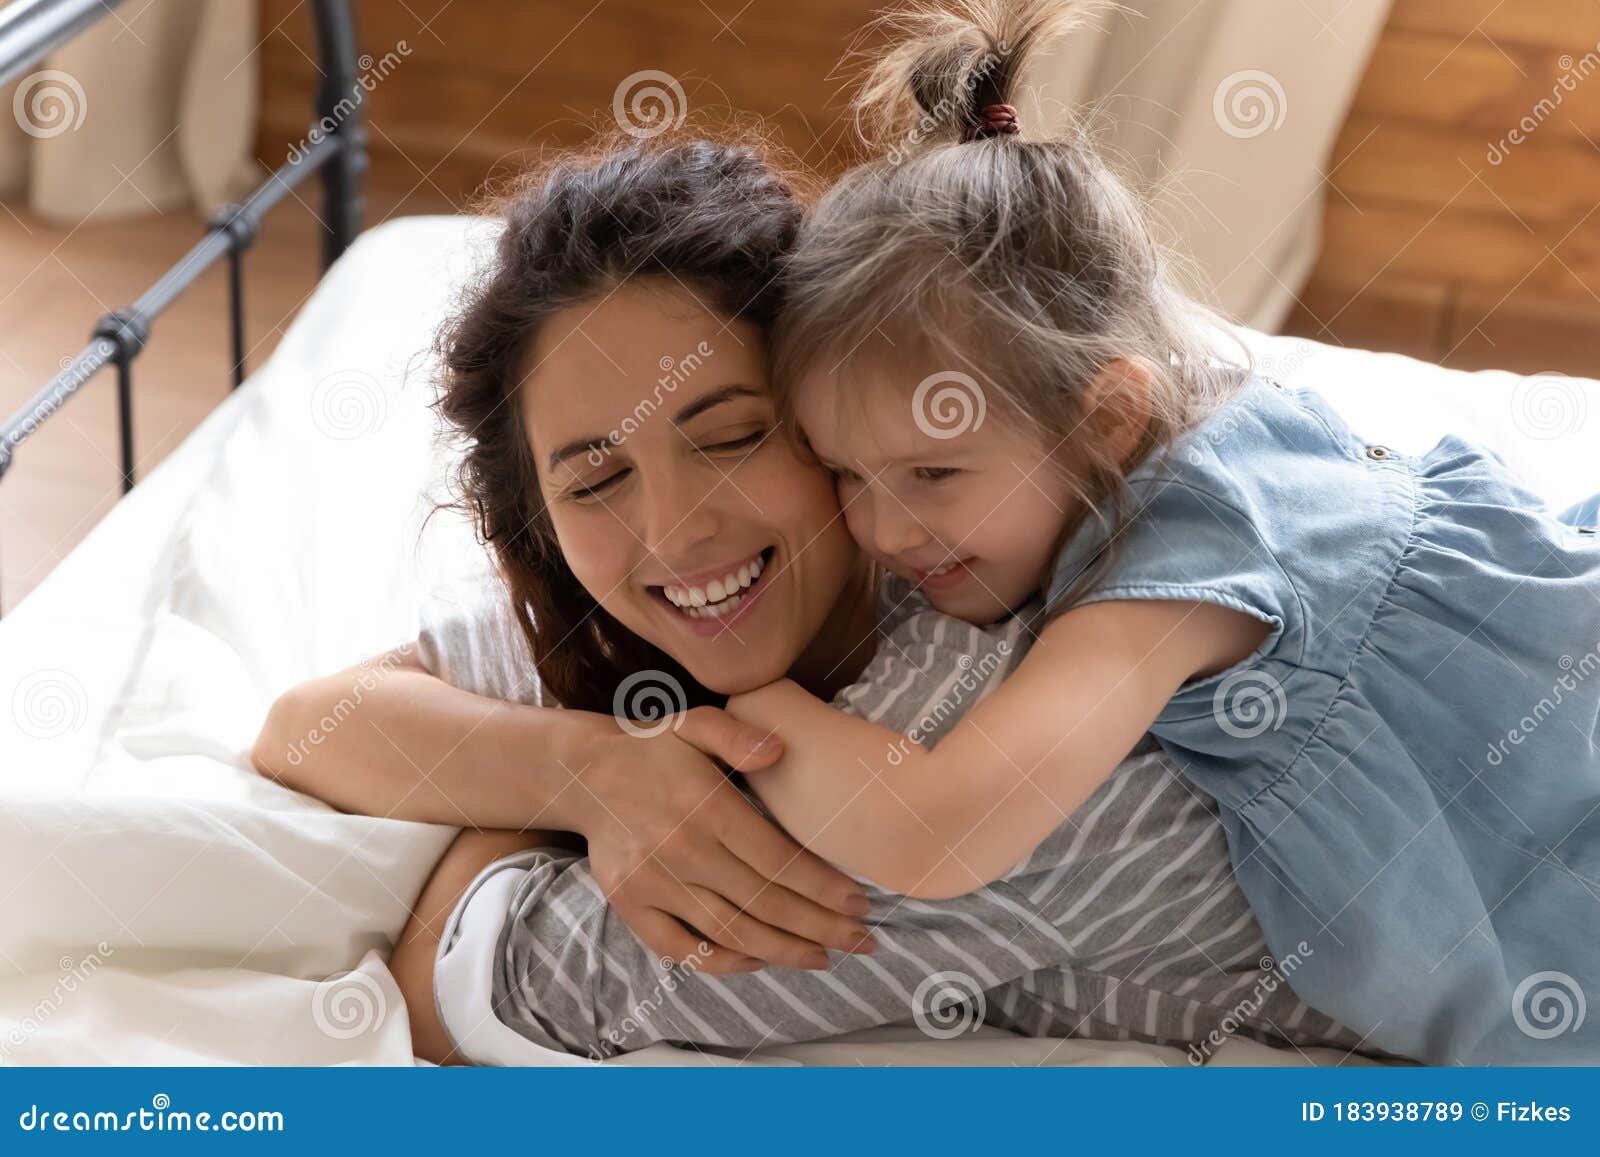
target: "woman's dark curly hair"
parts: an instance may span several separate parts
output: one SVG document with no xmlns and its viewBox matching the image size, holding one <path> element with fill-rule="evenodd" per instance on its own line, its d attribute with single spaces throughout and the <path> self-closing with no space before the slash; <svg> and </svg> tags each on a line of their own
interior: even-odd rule
<svg viewBox="0 0 1600 1157">
<path fill-rule="evenodd" d="M 658 669 L 681 681 L 693 703 L 709 698 L 677 663 L 624 627 L 599 606 L 573 575 L 557 543 L 521 418 L 519 383 L 538 328 L 556 312 L 602 297 L 630 279 L 658 276 L 686 286 L 726 318 L 769 326 L 780 306 L 779 270 L 795 239 L 803 211 L 796 178 L 754 146 L 659 138 L 608 147 L 599 153 L 567 154 L 549 167 L 524 173 L 491 207 L 504 224 L 493 256 L 434 339 L 443 380 L 435 407 L 465 450 L 453 480 L 457 501 L 447 504 L 469 515 L 481 541 L 491 547 L 522 630 L 530 643 L 548 699 L 571 708 L 610 712 L 618 683 L 631 672 Z"/>
</svg>

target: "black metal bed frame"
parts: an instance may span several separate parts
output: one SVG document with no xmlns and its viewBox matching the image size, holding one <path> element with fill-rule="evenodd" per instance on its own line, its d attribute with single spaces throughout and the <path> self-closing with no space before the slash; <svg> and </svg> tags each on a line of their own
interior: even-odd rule
<svg viewBox="0 0 1600 1157">
<path fill-rule="evenodd" d="M 244 381 L 243 254 L 257 238 L 263 216 L 312 173 L 320 171 L 323 185 L 324 269 L 340 256 L 362 227 L 363 181 L 367 164 L 365 129 L 361 122 L 359 97 L 350 101 L 358 82 L 356 36 L 352 0 L 311 0 L 322 79 L 317 90 L 309 147 L 271 173 L 243 202 L 221 205 L 209 221 L 204 237 L 128 307 L 105 313 L 94 325 L 90 341 L 42 390 L 0 426 L 0 480 L 12 464 L 17 447 L 107 364 L 116 366 L 117 374 L 123 494 L 135 484 L 132 415 L 132 363 L 149 340 L 152 323 L 202 274 L 224 257 L 228 260 L 234 389 Z M 18 0 L 0 12 L 0 86 L 21 75 L 61 45 L 108 14 L 124 0 Z"/>
</svg>

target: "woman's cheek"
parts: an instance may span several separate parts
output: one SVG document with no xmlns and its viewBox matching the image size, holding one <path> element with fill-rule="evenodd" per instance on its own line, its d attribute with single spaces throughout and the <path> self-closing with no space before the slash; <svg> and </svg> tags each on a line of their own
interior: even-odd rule
<svg viewBox="0 0 1600 1157">
<path fill-rule="evenodd" d="M 571 509 L 558 513 L 552 509 L 552 522 L 561 552 L 573 574 L 594 600 L 603 604 L 626 592 L 634 557 L 628 546 L 629 538 L 621 533 L 615 519 L 601 507 L 594 509 Z"/>
</svg>

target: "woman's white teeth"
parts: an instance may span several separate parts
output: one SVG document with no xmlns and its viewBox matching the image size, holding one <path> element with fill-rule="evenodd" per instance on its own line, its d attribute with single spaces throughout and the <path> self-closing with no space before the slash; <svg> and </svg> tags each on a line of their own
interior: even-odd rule
<svg viewBox="0 0 1600 1157">
<path fill-rule="evenodd" d="M 669 601 L 692 617 L 720 617 L 736 609 L 742 599 L 742 592 L 758 578 L 764 568 L 764 560 L 760 554 L 718 580 L 713 580 L 704 587 L 667 585 L 663 589 Z"/>
</svg>

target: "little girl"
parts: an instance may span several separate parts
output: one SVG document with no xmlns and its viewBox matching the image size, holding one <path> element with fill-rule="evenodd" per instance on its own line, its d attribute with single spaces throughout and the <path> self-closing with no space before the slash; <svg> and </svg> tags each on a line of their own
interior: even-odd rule
<svg viewBox="0 0 1600 1157">
<path fill-rule="evenodd" d="M 732 699 L 732 713 L 780 733 L 790 755 L 751 784 L 784 827 L 818 853 L 890 890 L 926 898 L 958 896 L 1003 877 L 1092 793 L 1147 730 L 1220 808 L 1237 874 L 1274 952 L 1315 945 L 1294 983 L 1304 1000 L 1387 1051 L 1440 1064 L 1600 1062 L 1600 1029 L 1585 1011 L 1600 989 L 1600 539 L 1556 518 L 1489 453 L 1451 436 L 1415 459 L 1357 437 L 1322 400 L 1219 362 L 1208 316 L 1177 289 L 1131 195 L 1083 139 L 1021 140 L 1011 97 L 1027 52 L 1082 14 L 1083 3 L 969 1 L 901 24 L 908 37 L 868 78 L 861 105 L 914 143 L 849 173 L 817 206 L 790 266 L 789 307 L 777 331 L 777 382 L 816 455 L 835 474 L 851 533 L 885 568 L 918 585 L 937 609 L 976 624 L 996 622 L 1042 593 L 1049 617 L 1021 665 L 929 751 L 834 711 L 785 681 Z"/>
</svg>

